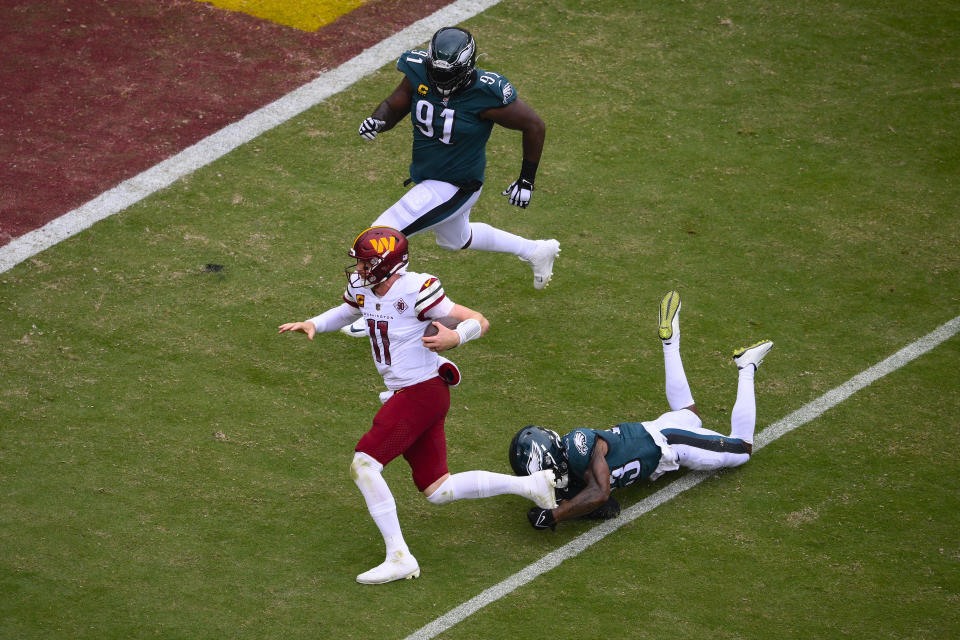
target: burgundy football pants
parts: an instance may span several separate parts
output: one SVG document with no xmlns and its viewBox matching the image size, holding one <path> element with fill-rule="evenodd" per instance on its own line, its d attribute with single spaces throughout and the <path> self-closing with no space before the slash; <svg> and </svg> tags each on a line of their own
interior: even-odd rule
<svg viewBox="0 0 960 640">
<path fill-rule="evenodd" d="M 374 418 L 372 427 L 358 442 L 355 451 L 367 454 L 385 466 L 401 453 L 410 465 L 415 485 L 421 491 L 448 472 L 444 423 L 450 404 L 449 386 L 441 378 L 436 377 L 418 384 L 396 391 L 382 406 Z"/>
</svg>

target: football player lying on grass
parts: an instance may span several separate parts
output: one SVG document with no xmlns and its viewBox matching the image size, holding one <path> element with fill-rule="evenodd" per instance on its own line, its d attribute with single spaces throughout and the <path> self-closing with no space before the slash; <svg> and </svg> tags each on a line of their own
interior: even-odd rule
<svg viewBox="0 0 960 640">
<path fill-rule="evenodd" d="M 729 437 L 703 427 L 685 375 L 680 355 L 679 311 L 681 306 L 679 293 L 672 291 L 664 296 L 660 304 L 658 333 L 663 345 L 666 380 L 666 395 L 671 410 L 652 421 L 621 423 L 607 430 L 577 428 L 561 437 L 554 431 L 538 426 L 526 426 L 517 433 L 510 445 L 509 458 L 514 472 L 522 477 L 548 468 L 554 471 L 557 479 L 557 496 L 562 499 L 556 508 L 532 507 L 527 514 L 530 522 L 535 529 L 555 529 L 557 522 L 577 517 L 610 518 L 619 514 L 619 506 L 610 495 L 612 489 L 628 486 L 639 480 L 655 480 L 666 472 L 682 468 L 709 470 L 742 465 L 751 457 L 756 417 L 754 374 L 774 342 L 765 340 L 735 351 L 733 357 L 738 370 L 737 398 L 731 413 L 731 432 Z"/>
</svg>

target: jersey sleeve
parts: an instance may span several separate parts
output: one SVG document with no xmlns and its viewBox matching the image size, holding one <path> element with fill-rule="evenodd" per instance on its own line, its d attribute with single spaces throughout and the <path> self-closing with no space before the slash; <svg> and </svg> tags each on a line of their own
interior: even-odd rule
<svg viewBox="0 0 960 640">
<path fill-rule="evenodd" d="M 359 310 L 360 306 L 356 299 L 354 294 L 350 287 L 347 287 L 343 295 L 343 301 L 347 304 Z"/>
<path fill-rule="evenodd" d="M 396 64 L 397 70 L 404 74 L 409 80 L 417 93 L 425 94 L 428 89 L 425 64 L 428 53 L 423 50 L 407 50 L 398 59 Z"/>
<path fill-rule="evenodd" d="M 482 108 L 494 108 L 503 107 L 513 102 L 517 99 L 517 94 L 515 88 L 506 77 L 493 72 L 482 70 L 477 70 L 477 81 L 473 88 L 483 95 L 483 103 Z"/>
<path fill-rule="evenodd" d="M 455 304 L 446 297 L 443 287 L 438 278 L 429 275 L 422 284 L 415 303 L 415 310 L 418 319 L 425 320 L 428 318 L 438 318 L 449 314 Z"/>
<path fill-rule="evenodd" d="M 577 479 L 582 486 L 585 472 L 589 468 L 590 458 L 597 435 L 591 429 L 578 428 L 563 436 L 562 441 L 566 449 L 571 475 Z"/>
<path fill-rule="evenodd" d="M 314 326 L 316 331 L 320 333 L 334 331 L 354 321 L 360 314 L 359 307 L 344 302 L 336 307 L 332 308 L 317 316 L 309 320 Z"/>
</svg>

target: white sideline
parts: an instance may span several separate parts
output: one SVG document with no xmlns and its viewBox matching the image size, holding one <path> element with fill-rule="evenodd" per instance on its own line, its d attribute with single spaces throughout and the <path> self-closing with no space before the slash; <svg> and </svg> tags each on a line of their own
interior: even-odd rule
<svg viewBox="0 0 960 640">
<path fill-rule="evenodd" d="M 430 640 L 464 620 L 482 608 L 496 601 L 585 550 L 618 529 L 703 481 L 717 472 L 690 472 L 622 512 L 618 518 L 604 522 L 499 583 L 489 588 L 408 636 L 405 640 Z M 754 444 L 755 451 L 816 418 L 875 381 L 900 368 L 957 334 L 960 329 L 959 315 L 908 346 L 766 428 L 757 435 Z"/>
<path fill-rule="evenodd" d="M 279 125 L 343 90 L 397 58 L 402 51 L 428 40 L 439 27 L 460 23 L 497 4 L 501 0 L 457 0 L 373 46 L 336 68 L 320 75 L 314 80 L 211 135 L 174 156 L 131 178 L 75 209 L 53 220 L 42 227 L 16 238 L 0 249 L 0 273 L 6 272 L 18 264 L 106 218 L 123 210 Z"/>
</svg>

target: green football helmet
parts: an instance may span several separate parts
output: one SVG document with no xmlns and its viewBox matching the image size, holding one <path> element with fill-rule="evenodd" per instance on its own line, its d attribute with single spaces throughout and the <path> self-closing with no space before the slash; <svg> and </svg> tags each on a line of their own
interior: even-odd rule
<svg viewBox="0 0 960 640">
<path fill-rule="evenodd" d="M 428 54 L 425 65 L 427 77 L 441 96 L 448 97 L 456 91 L 468 84 L 472 77 L 476 61 L 476 44 L 471 34 L 464 29 L 457 27 L 444 27 L 436 32 L 429 43 Z"/>
<path fill-rule="evenodd" d="M 559 435 L 554 431 L 538 426 L 530 425 L 521 429 L 514 437 L 510 445 L 509 458 L 511 466 L 515 474 L 519 476 L 530 475 L 544 469 L 553 469 L 556 480 L 556 488 L 561 489 L 565 488 L 569 480 L 569 465 L 567 455 Z"/>
</svg>

